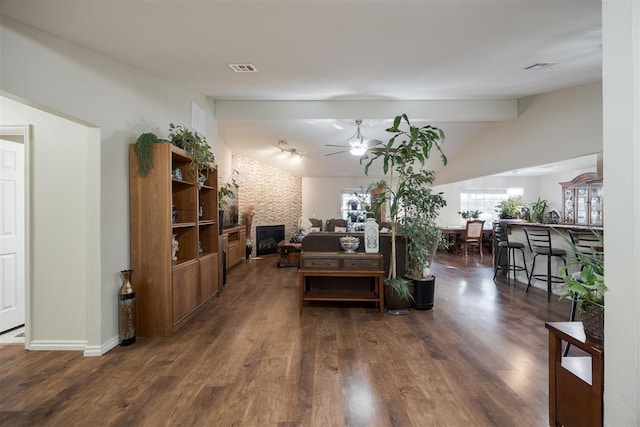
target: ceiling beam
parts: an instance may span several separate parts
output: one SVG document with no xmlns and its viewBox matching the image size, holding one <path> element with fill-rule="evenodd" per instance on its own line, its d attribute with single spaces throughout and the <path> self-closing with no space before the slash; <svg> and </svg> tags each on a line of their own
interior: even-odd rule
<svg viewBox="0 0 640 427">
<path fill-rule="evenodd" d="M 499 99 L 497 100 L 422 100 L 418 101 L 406 100 L 340 100 L 318 101 L 278 101 L 256 100 L 214 100 L 215 110 L 214 114 L 217 120 L 284 120 L 307 119 L 350 119 L 359 118 L 372 120 L 377 119 L 381 120 L 390 119 L 404 111 L 412 120 L 424 120 L 442 122 L 456 121 L 467 122 L 501 121 L 518 118 L 517 99 Z"/>
</svg>

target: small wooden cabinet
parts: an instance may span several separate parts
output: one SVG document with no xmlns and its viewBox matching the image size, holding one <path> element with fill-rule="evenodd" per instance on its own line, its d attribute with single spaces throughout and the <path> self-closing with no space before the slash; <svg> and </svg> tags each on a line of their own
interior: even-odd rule
<svg viewBox="0 0 640 427">
<path fill-rule="evenodd" d="M 592 340 L 585 335 L 582 322 L 547 322 L 545 325 L 549 332 L 549 425 L 554 426 L 601 426 L 603 422 L 604 353 L 602 344 Z M 562 357 L 562 344 L 564 340 L 584 352 L 585 357 Z"/>
<path fill-rule="evenodd" d="M 229 228 L 223 230 L 223 248 L 227 254 L 226 261 L 226 269 L 228 270 L 239 264 L 246 256 L 246 230 L 245 226 L 237 226 Z"/>
<path fill-rule="evenodd" d="M 209 171 L 202 171 L 206 179 L 202 185 L 198 185 L 196 175 L 191 169 L 191 157 L 187 152 L 169 143 L 154 144 L 153 167 L 145 177 L 139 176 L 137 162 L 133 143 L 130 148 L 130 245 L 132 276 L 132 284 L 136 292 L 137 316 L 137 333 L 142 336 L 169 336 L 201 306 L 219 290 L 219 247 L 218 243 L 217 170 L 215 164 L 209 164 Z M 175 240 L 178 247 L 175 261 L 172 248 Z M 180 172 L 181 178 L 173 174 L 177 168 Z"/>
<path fill-rule="evenodd" d="M 564 224 L 570 224 L 592 226 L 603 226 L 603 180 L 594 173 L 586 173 L 578 176 L 571 181 L 560 183 L 562 187 L 563 215 L 562 220 Z"/>
</svg>

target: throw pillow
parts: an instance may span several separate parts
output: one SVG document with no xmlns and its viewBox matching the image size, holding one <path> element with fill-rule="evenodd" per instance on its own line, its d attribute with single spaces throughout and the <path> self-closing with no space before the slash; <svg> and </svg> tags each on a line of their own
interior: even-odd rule
<svg viewBox="0 0 640 427">
<path fill-rule="evenodd" d="M 337 232 L 345 232 L 347 231 L 347 227 L 342 227 L 336 226 L 335 228 L 334 226 L 334 231 Z"/>
<path fill-rule="evenodd" d="M 309 230 L 309 232 L 318 232 L 320 231 L 320 227 L 310 227 Z"/>
</svg>

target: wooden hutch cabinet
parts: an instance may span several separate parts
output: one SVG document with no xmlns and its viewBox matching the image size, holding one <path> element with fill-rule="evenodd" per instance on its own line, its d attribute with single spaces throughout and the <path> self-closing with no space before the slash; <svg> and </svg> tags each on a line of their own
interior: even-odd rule
<svg viewBox="0 0 640 427">
<path fill-rule="evenodd" d="M 219 291 L 219 254 L 217 192 L 217 167 L 212 162 L 203 186 L 198 185 L 196 175 L 190 170 L 191 158 L 187 152 L 169 143 L 154 144 L 153 167 L 146 177 L 140 177 L 133 143 L 130 148 L 130 245 L 132 276 L 132 283 L 136 292 L 137 316 L 137 333 L 142 336 L 169 336 L 203 304 Z M 180 170 L 182 178 L 176 177 L 173 172 L 176 168 Z M 174 259 L 174 238 L 178 246 Z"/>
<path fill-rule="evenodd" d="M 562 187 L 562 194 L 563 210 L 562 223 L 567 224 L 590 226 L 603 226 L 603 180 L 594 173 L 586 173 L 578 176 L 571 181 L 560 183 Z"/>
</svg>

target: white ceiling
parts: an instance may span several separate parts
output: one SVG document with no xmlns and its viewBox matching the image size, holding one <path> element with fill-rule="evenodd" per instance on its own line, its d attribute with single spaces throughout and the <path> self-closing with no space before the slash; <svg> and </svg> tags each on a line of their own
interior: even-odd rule
<svg viewBox="0 0 640 427">
<path fill-rule="evenodd" d="M 394 115 L 405 112 L 397 101 L 412 101 L 410 117 L 441 126 L 448 137 L 444 148 L 449 158 L 471 141 L 488 121 L 505 119 L 505 112 L 483 102 L 503 101 L 515 103 L 515 99 L 601 79 L 601 0 L 448 0 L 319 1 L 303 0 L 275 1 L 169 0 L 123 1 L 1 0 L 2 14 L 84 47 L 218 100 L 216 109 L 231 100 L 329 101 L 321 114 L 296 115 L 297 104 L 285 105 L 275 115 L 271 104 L 251 103 L 251 113 L 219 116 L 219 136 L 234 151 L 301 176 L 362 175 L 358 159 L 345 153 L 326 157 L 335 150 L 323 144 L 343 144 L 355 131 L 354 119 L 363 118 L 362 134 L 368 138 L 387 140 L 384 130 Z M 278 138 L 287 140 L 289 146 L 304 152 L 303 160 L 285 159 L 276 148 Z M 234 73 L 227 65 L 231 63 L 250 63 L 258 69 L 258 73 Z M 455 114 L 456 109 L 464 110 L 468 100 L 482 103 L 468 114 Z M 554 63 L 553 67 L 523 70 L 534 63 Z M 432 101 L 425 109 L 419 100 Z M 396 111 L 382 116 L 381 111 Z"/>
</svg>

